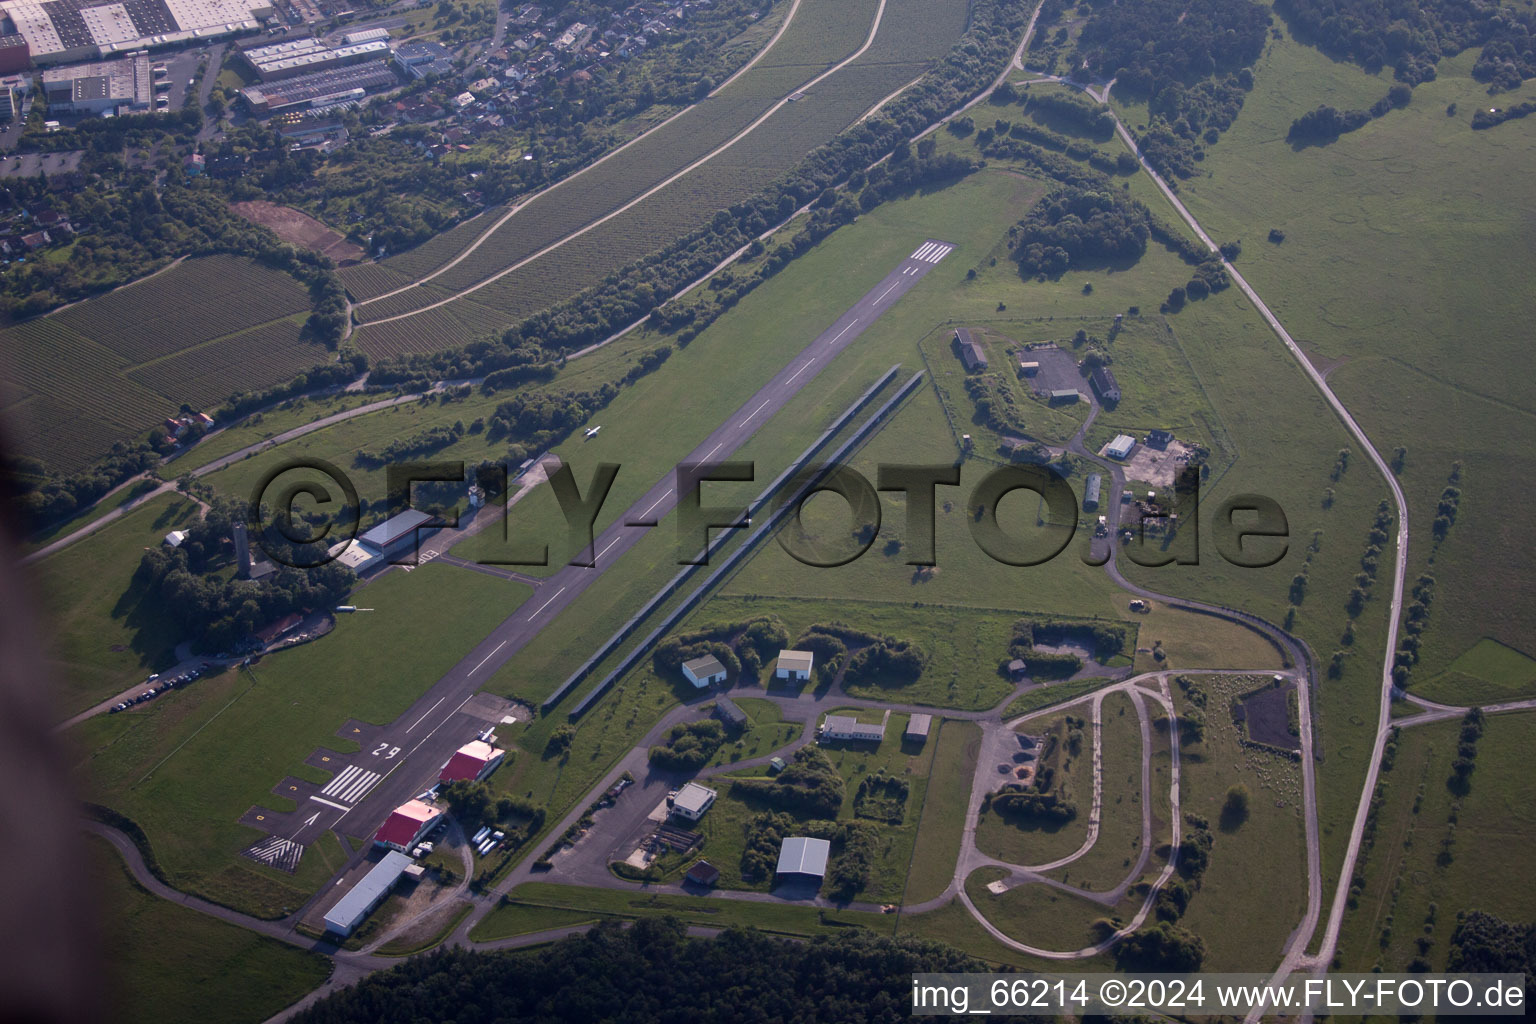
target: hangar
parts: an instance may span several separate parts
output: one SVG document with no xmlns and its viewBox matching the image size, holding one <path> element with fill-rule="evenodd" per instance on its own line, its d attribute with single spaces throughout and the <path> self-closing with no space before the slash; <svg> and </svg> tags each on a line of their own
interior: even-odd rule
<svg viewBox="0 0 1536 1024">
<path fill-rule="evenodd" d="M 779 877 L 790 875 L 820 879 L 825 876 L 830 853 L 830 841 L 805 837 L 787 837 L 783 841 L 776 871 Z"/>
</svg>

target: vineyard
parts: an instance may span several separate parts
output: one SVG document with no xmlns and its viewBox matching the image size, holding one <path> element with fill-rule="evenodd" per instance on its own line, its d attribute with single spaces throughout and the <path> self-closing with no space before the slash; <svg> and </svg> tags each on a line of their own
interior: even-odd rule
<svg viewBox="0 0 1536 1024">
<path fill-rule="evenodd" d="M 69 474 L 108 452 L 113 442 L 139 437 L 185 403 L 198 407 L 214 406 L 235 391 L 263 388 L 285 380 L 330 357 L 323 346 L 299 340 L 307 304 L 305 289 L 287 276 L 235 257 L 208 257 L 184 262 L 150 279 L 38 319 L 0 330 L 0 350 L 19 399 L 6 407 L 7 419 L 21 453 L 44 459 L 52 470 Z"/>
<path fill-rule="evenodd" d="M 878 4 L 877 0 L 842 0 L 841 3 L 802 3 L 789 30 L 755 67 L 754 71 L 767 68 L 788 67 L 823 69 L 840 61 L 864 44 Z"/>
<path fill-rule="evenodd" d="M 153 392 L 199 408 L 220 404 L 234 393 L 290 379 L 328 358 L 324 347 L 301 339 L 303 317 L 292 317 L 255 327 L 149 363 L 127 372 L 129 378 Z"/>
<path fill-rule="evenodd" d="M 338 275 L 355 302 L 383 294 L 396 288 L 410 284 L 412 279 L 406 275 L 380 263 L 364 263 L 352 267 L 344 268 L 338 271 Z"/>
<path fill-rule="evenodd" d="M 54 320 L 122 356 L 129 363 L 140 363 L 173 353 L 264 321 L 310 309 L 307 290 L 289 275 L 235 256 L 216 255 L 186 261 L 152 277 L 58 312 Z"/>
</svg>

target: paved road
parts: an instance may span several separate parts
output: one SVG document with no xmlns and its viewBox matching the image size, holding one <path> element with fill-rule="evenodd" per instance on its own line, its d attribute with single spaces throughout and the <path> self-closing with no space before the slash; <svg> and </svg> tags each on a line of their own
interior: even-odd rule
<svg viewBox="0 0 1536 1024">
<path fill-rule="evenodd" d="M 671 511 L 677 500 L 673 473 L 657 482 L 593 542 L 593 566 L 566 565 L 543 580 L 535 592 L 392 724 L 380 728 L 350 722 L 342 733 L 364 745 L 359 754 L 331 759 L 321 767 L 347 777 L 346 787 L 325 788 L 307 798 L 305 813 L 278 819 L 270 814 L 248 820 L 274 829 L 273 834 L 303 847 L 334 827 L 360 838 L 367 838 L 396 807 L 432 783 L 439 765 L 475 731 L 459 713 L 494 673 L 525 646 Z M 927 239 L 713 431 L 683 462 L 724 461 L 799 393 L 817 374 L 953 250 L 949 243 Z"/>
</svg>

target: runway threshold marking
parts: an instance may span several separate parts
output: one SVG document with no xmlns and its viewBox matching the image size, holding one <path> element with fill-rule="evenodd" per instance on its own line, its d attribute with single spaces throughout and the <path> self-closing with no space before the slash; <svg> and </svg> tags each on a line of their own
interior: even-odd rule
<svg viewBox="0 0 1536 1024">
<path fill-rule="evenodd" d="M 331 801 L 315 795 L 311 795 L 309 799 L 345 812 L 351 810 L 348 806 Z"/>
</svg>

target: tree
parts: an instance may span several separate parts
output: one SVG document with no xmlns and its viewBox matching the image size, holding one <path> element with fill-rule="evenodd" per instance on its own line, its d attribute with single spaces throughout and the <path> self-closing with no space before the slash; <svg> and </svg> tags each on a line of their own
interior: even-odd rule
<svg viewBox="0 0 1536 1024">
<path fill-rule="evenodd" d="M 1247 820 L 1250 812 L 1250 792 L 1244 784 L 1239 783 L 1228 788 L 1222 811 L 1222 827 L 1229 830 L 1237 828 Z"/>
</svg>

